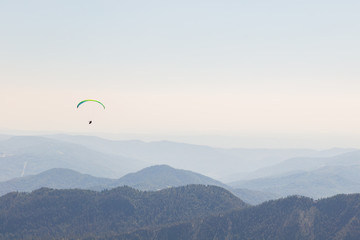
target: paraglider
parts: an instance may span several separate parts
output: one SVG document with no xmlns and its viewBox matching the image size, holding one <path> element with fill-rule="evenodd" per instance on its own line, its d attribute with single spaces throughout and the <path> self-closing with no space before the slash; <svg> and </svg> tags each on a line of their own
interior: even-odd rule
<svg viewBox="0 0 360 240">
<path fill-rule="evenodd" d="M 102 105 L 105 110 L 105 105 L 99 101 L 98 100 L 88 99 L 86 100 L 84 100 L 78 103 L 77 108 L 79 108 L 79 106 L 86 102 L 96 102 Z"/>
<path fill-rule="evenodd" d="M 88 99 L 84 100 L 80 102 L 77 104 L 77 108 L 81 107 L 79 106 L 87 102 L 95 102 L 99 104 L 104 108 L 102 109 L 105 109 L 105 105 L 99 101 L 97 100 L 91 99 Z M 92 124 L 92 120 L 91 120 L 87 122 L 90 124 Z"/>
</svg>

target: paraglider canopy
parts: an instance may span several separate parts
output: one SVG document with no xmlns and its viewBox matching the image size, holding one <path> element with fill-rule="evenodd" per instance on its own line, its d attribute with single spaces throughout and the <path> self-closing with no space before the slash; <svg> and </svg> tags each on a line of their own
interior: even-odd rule
<svg viewBox="0 0 360 240">
<path fill-rule="evenodd" d="M 87 102 L 96 102 L 94 103 L 98 104 L 104 108 L 102 109 L 105 109 L 105 105 L 99 101 L 97 100 L 91 99 L 87 99 L 82 101 L 77 104 L 77 108 L 78 108 L 83 104 Z M 83 107 L 79 109 L 83 109 L 81 110 L 84 111 L 88 113 L 87 115 L 88 115 L 90 116 L 87 116 L 92 118 L 94 113 L 93 111 L 94 109 L 92 110 L 87 107 Z M 94 121 L 90 120 L 89 119 L 88 124 L 92 124 L 92 122 Z"/>
<path fill-rule="evenodd" d="M 86 99 L 88 100 L 84 100 L 78 103 L 77 108 L 79 108 L 79 106 L 86 102 L 96 102 L 100 104 L 105 110 L 105 105 L 99 101 L 98 100 L 90 99 Z"/>
</svg>

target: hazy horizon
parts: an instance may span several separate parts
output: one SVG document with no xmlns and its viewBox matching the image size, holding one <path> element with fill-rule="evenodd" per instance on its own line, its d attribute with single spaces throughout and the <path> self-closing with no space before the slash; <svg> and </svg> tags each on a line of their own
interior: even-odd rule
<svg viewBox="0 0 360 240">
<path fill-rule="evenodd" d="M 294 136 L 283 134 L 282 135 L 276 134 L 264 136 L 262 135 L 246 135 L 242 136 L 220 135 L 205 135 L 175 134 L 171 135 L 141 134 L 122 133 L 90 132 L 72 132 L 50 131 L 31 131 L 0 129 L 0 135 L 17 136 L 45 136 L 62 134 L 76 136 L 94 136 L 109 140 L 154 142 L 163 141 L 168 141 L 189 144 L 201 145 L 219 148 L 270 149 L 304 149 L 325 150 L 335 148 L 348 148 L 359 149 L 358 145 L 351 142 L 360 141 L 360 138 L 353 136 L 333 136 L 329 135 L 319 136 L 302 135 Z"/>
<path fill-rule="evenodd" d="M 44 1 L 6 1 L 0 2 L 0 98 L 1 104 L 0 133 L 8 131 L 70 133 L 104 136 L 137 136 L 141 140 L 170 140 L 224 147 L 279 148 L 308 148 L 357 147 L 360 140 L 360 94 L 359 48 L 360 2 L 352 0 L 344 2 L 319 0 L 315 1 L 194 1 L 169 2 L 163 1 Z M 106 111 L 90 105 L 80 110 L 75 107 L 82 99 L 99 99 L 106 105 Z"/>
</svg>

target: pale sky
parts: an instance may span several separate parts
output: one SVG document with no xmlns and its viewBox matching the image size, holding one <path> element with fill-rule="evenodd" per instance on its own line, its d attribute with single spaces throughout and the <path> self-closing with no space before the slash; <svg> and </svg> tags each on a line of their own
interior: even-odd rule
<svg viewBox="0 0 360 240">
<path fill-rule="evenodd" d="M 93 1 L 89 0 L 77 1 L 26 1 L 0 0 L 0 131 L 17 130 L 39 132 L 134 134 L 138 136 L 198 136 L 225 136 L 243 140 L 221 145 L 235 147 L 360 147 L 360 14 L 360 1 L 309 0 L 257 1 L 168 1 Z M 88 98 L 101 100 L 106 106 L 106 110 L 92 106 L 87 109 L 76 109 L 77 102 Z M 87 120 L 94 120 L 92 125 L 87 124 Z"/>
</svg>

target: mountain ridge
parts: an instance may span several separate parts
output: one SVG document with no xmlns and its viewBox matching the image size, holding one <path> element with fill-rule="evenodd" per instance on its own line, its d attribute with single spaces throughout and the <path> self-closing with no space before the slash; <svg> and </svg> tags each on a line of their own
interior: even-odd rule
<svg viewBox="0 0 360 240">
<path fill-rule="evenodd" d="M 134 232 L 117 235 L 109 239 L 121 239 L 126 240 L 137 239 L 148 240 L 152 239 L 163 240 L 169 239 L 176 240 L 186 239 L 191 240 L 224 239 L 234 239 L 238 240 L 257 239 L 272 240 L 274 239 L 285 240 L 291 239 L 296 240 L 314 240 L 318 239 L 337 240 L 355 240 L 359 239 L 360 233 L 360 194 L 354 194 L 348 195 L 342 194 L 333 197 L 315 201 L 310 198 L 299 196 L 292 196 L 277 200 L 271 200 L 260 205 L 240 210 L 236 210 L 215 216 L 211 216 L 207 217 L 201 221 L 180 223 L 162 227 L 157 229 L 140 229 Z"/>
<path fill-rule="evenodd" d="M 44 188 L 28 193 L 10 193 L 0 198 L 0 239 L 30 239 L 36 235 L 37 239 L 95 239 L 150 240 L 154 239 L 161 240 L 169 239 L 176 240 L 183 240 L 233 239 L 242 240 L 248 239 L 311 240 L 321 239 L 334 240 L 346 239 L 355 240 L 360 236 L 360 194 L 343 194 L 315 201 L 311 198 L 300 196 L 292 196 L 276 200 L 271 200 L 257 206 L 248 206 L 226 190 L 220 187 L 199 185 L 189 185 L 181 187 L 166 189 L 159 191 L 141 191 L 126 187 L 121 187 L 100 192 L 100 193 L 88 190 L 56 190 Z"/>
<path fill-rule="evenodd" d="M 100 192 L 85 190 L 56 190 L 44 188 L 28 193 L 10 193 L 0 198 L 0 238 L 6 238 L 12 236 L 23 239 L 30 238 L 35 234 L 39 239 L 58 238 L 83 238 L 99 235 L 105 235 L 112 232 L 125 232 L 137 229 L 141 227 L 154 227 L 201 218 L 209 215 L 247 207 L 247 205 L 228 191 L 220 187 L 199 185 L 190 185 L 158 191 L 140 191 L 126 186 Z"/>
<path fill-rule="evenodd" d="M 246 202 L 253 205 L 258 204 L 267 200 L 279 197 L 273 194 L 243 189 L 232 189 L 227 185 L 203 175 L 191 171 L 178 169 L 173 168 L 167 165 L 157 165 L 145 168 L 137 172 L 128 174 L 118 179 L 113 179 L 94 177 L 87 174 L 82 174 L 73 170 L 57 168 L 58 169 L 51 169 L 36 175 L 17 178 L 4 182 L 0 182 L 0 196 L 13 191 L 22 192 L 29 192 L 44 187 L 59 189 L 84 189 L 100 191 L 106 189 L 110 189 L 122 186 L 128 186 L 140 190 L 152 191 L 192 184 L 198 184 L 219 186 L 228 190 Z"/>
</svg>

